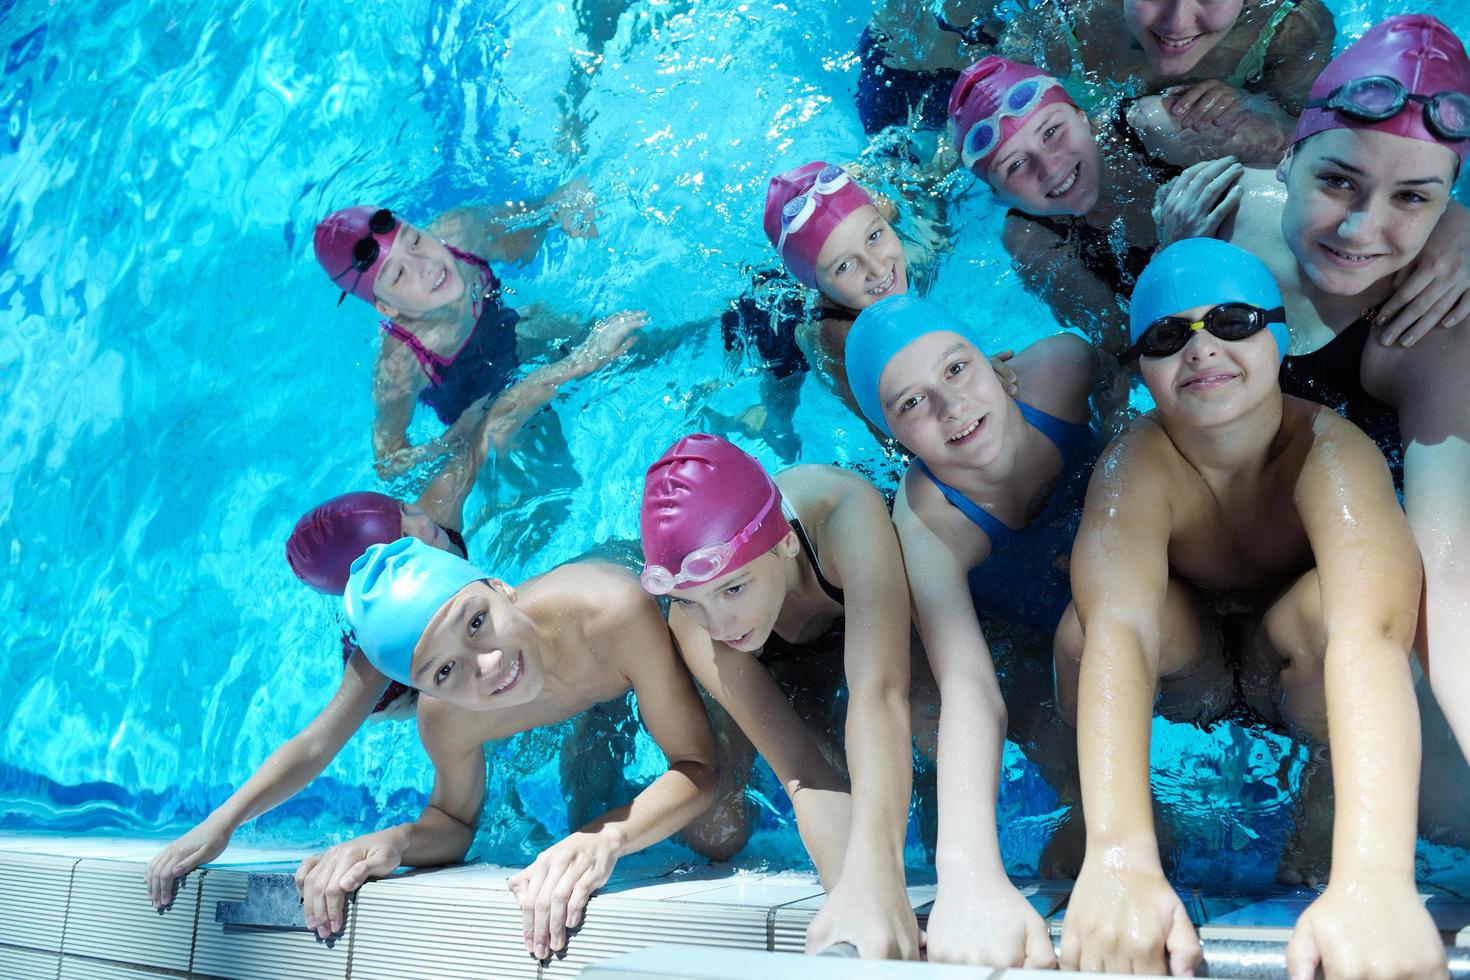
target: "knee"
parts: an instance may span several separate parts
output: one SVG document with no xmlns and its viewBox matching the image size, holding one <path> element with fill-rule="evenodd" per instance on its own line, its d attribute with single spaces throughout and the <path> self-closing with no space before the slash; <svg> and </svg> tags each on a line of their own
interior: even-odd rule
<svg viewBox="0 0 1470 980">
<path fill-rule="evenodd" d="M 730 861 L 747 844 L 751 835 L 751 824 L 742 807 L 733 808 L 721 807 L 717 805 L 683 832 L 684 841 L 692 850 L 713 861 Z"/>
</svg>

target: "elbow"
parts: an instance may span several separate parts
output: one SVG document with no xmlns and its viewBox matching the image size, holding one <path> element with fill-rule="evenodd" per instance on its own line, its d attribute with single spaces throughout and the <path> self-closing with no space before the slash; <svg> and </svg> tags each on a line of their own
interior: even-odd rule
<svg viewBox="0 0 1470 980">
<path fill-rule="evenodd" d="M 689 759 L 671 763 L 670 769 L 679 773 L 687 779 L 693 791 L 693 799 L 701 811 L 713 802 L 718 782 L 717 766 L 713 762 L 697 759 Z"/>
</svg>

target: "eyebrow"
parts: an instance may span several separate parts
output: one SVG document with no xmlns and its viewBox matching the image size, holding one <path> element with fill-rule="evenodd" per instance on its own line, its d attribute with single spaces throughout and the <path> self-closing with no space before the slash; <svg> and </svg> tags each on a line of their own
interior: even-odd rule
<svg viewBox="0 0 1470 980">
<path fill-rule="evenodd" d="M 1358 176 L 1368 176 L 1363 170 L 1339 158 L 1323 157 L 1324 161 L 1352 174 Z M 1443 179 L 1438 177 L 1426 177 L 1422 178 L 1398 180 L 1394 183 L 1399 186 L 1419 186 L 1433 184 L 1444 184 Z"/>
<path fill-rule="evenodd" d="M 965 343 L 961 341 L 952 345 L 935 358 L 932 367 L 938 368 L 956 353 L 963 350 Z M 902 387 L 884 402 L 888 407 L 893 407 L 902 401 L 905 397 L 916 385 L 911 383 Z"/>
</svg>

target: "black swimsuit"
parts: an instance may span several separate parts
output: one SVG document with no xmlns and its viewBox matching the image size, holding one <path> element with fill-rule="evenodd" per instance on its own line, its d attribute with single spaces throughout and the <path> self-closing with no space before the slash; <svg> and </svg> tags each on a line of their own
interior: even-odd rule
<svg viewBox="0 0 1470 980">
<path fill-rule="evenodd" d="M 1314 401 L 1331 408 L 1358 426 L 1374 440 L 1387 459 L 1397 488 L 1402 491 L 1403 475 L 1402 445 L 1396 410 L 1367 392 L 1361 381 L 1361 366 L 1371 328 L 1376 318 L 1376 310 L 1361 316 L 1323 347 L 1307 354 L 1286 357 L 1281 365 L 1280 380 L 1283 393 Z"/>
<path fill-rule="evenodd" d="M 800 643 L 793 643 L 782 638 L 773 631 L 768 638 L 760 654 L 760 660 L 767 661 L 800 654 L 813 648 L 829 649 L 842 642 L 843 634 L 843 622 L 840 618 L 827 632 L 812 640 Z M 811 566 L 819 586 L 826 595 L 840 606 L 844 604 L 844 591 L 831 583 L 822 572 L 816 549 L 800 521 L 783 497 L 782 506 L 792 530 L 796 533 L 803 555 Z"/>
<path fill-rule="evenodd" d="M 1129 244 L 1121 256 L 1114 247 L 1109 233 L 1075 217 L 1034 216 L 1011 208 L 1007 214 L 1039 225 L 1057 235 L 1060 240 L 1054 247 L 1059 249 L 1070 248 L 1075 252 L 1084 267 L 1123 300 L 1130 296 L 1134 283 L 1152 257 L 1153 249 Z"/>
</svg>

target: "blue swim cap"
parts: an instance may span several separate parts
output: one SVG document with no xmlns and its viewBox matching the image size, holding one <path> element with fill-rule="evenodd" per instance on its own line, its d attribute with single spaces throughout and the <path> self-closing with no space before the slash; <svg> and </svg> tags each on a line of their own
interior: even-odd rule
<svg viewBox="0 0 1470 980">
<path fill-rule="evenodd" d="M 1144 331 L 1156 320 L 1191 308 L 1239 302 L 1270 310 L 1284 305 L 1274 275 L 1261 260 L 1237 246 L 1213 238 L 1187 238 L 1179 241 L 1158 252 L 1139 276 L 1132 295 L 1130 310 L 1130 343 L 1136 343 Z M 1272 323 L 1268 327 L 1277 344 L 1279 358 L 1284 358 L 1290 346 L 1290 335 L 1285 323 Z"/>
<path fill-rule="evenodd" d="M 410 686 L 410 666 L 414 649 L 435 613 L 462 588 L 487 576 L 465 560 L 408 536 L 389 543 L 374 545 L 352 563 L 344 594 L 346 612 L 357 642 L 374 666 L 389 678 Z"/>
<path fill-rule="evenodd" d="M 863 413 L 874 426 L 891 438 L 892 433 L 884 418 L 879 393 L 879 381 L 884 370 L 893 357 L 911 343 L 930 333 L 951 332 L 959 335 L 980 350 L 984 350 L 974 330 L 941 305 L 920 298 L 911 292 L 887 297 L 861 311 L 847 337 L 845 352 L 846 370 L 849 385 Z"/>
</svg>

